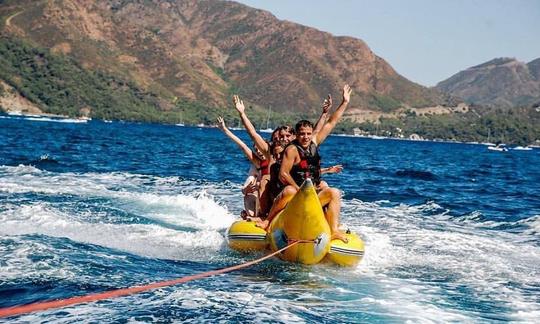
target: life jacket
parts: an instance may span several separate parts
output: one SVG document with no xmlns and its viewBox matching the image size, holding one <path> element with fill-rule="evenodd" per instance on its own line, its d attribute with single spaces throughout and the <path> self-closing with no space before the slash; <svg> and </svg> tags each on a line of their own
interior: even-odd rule
<svg viewBox="0 0 540 324">
<path fill-rule="evenodd" d="M 259 171 L 261 176 L 268 175 L 270 174 L 269 164 L 269 160 L 267 159 L 263 160 L 261 160 L 259 168 L 257 170 Z"/>
<path fill-rule="evenodd" d="M 303 181 L 310 177 L 317 186 L 320 182 L 320 165 L 321 157 L 319 153 L 318 146 L 313 142 L 311 142 L 307 149 L 302 148 L 302 146 L 295 140 L 289 145 L 293 145 L 297 148 L 300 158 L 300 163 L 293 165 L 293 166 L 290 172 L 291 176 L 298 186 L 302 186 Z"/>
<path fill-rule="evenodd" d="M 282 191 L 285 186 L 279 179 L 279 174 L 281 166 L 281 160 L 277 161 L 275 161 L 270 167 L 270 179 L 267 185 L 267 189 L 269 190 L 270 200 L 271 201 L 273 201 L 277 196 Z"/>
</svg>

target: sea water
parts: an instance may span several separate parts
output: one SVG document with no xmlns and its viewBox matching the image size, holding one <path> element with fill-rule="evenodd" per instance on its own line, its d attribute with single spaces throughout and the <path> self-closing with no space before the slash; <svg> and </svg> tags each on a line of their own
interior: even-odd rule
<svg viewBox="0 0 540 324">
<path fill-rule="evenodd" d="M 456 322 L 537 321 L 540 317 L 540 150 L 494 152 L 481 145 L 367 139 L 330 136 L 321 148 L 324 166 L 343 164 L 343 173 L 324 176 L 327 182 L 343 191 L 341 222 L 364 239 L 367 250 L 363 261 L 355 268 L 342 268 L 330 265 L 301 266 L 274 259 L 240 271 L 119 298 L 29 314 L 9 319 L 15 322 L 258 322 Z M 0 307 L 65 298 L 176 278 L 243 263 L 259 256 L 236 253 L 227 247 L 224 233 L 243 208 L 240 189 L 250 165 L 237 147 L 217 129 L 114 122 L 63 123 L 31 120 L 18 116 L 0 118 Z M 249 143 L 245 131 L 235 133 Z"/>
</svg>

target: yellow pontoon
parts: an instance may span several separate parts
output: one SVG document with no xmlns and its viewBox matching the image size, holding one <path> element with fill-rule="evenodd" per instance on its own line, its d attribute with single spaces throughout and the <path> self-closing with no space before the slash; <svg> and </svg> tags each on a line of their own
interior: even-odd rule
<svg viewBox="0 0 540 324">
<path fill-rule="evenodd" d="M 240 251 L 251 251 L 264 250 L 268 248 L 272 251 L 276 251 L 297 240 L 305 243 L 297 244 L 280 254 L 280 258 L 287 261 L 305 264 L 315 264 L 324 260 L 328 260 L 342 266 L 354 266 L 360 262 L 364 254 L 364 243 L 357 235 L 347 230 L 346 235 L 349 242 L 345 243 L 340 240 L 330 240 L 331 234 L 330 229 L 312 182 L 308 178 L 298 192 L 288 204 L 272 221 L 267 231 L 255 226 L 254 222 L 242 220 L 234 222 L 229 229 L 227 234 L 229 245 L 232 249 Z"/>
</svg>

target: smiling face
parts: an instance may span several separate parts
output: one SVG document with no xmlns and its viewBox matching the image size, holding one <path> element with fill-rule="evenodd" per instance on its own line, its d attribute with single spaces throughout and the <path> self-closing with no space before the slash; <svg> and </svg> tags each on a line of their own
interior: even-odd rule
<svg viewBox="0 0 540 324">
<path fill-rule="evenodd" d="M 261 160 L 265 160 L 266 158 L 262 152 L 263 151 L 260 151 L 255 145 L 253 148 L 253 151 L 257 157 Z"/>
<path fill-rule="evenodd" d="M 278 129 L 277 129 L 273 131 L 271 137 L 271 141 L 274 143 L 278 143 L 279 141 L 280 134 L 280 130 Z"/>
<path fill-rule="evenodd" d="M 296 138 L 299 143 L 303 148 L 307 148 L 310 144 L 312 139 L 313 132 L 313 128 L 310 126 L 305 125 L 307 126 L 301 126 L 297 131 Z"/>
<path fill-rule="evenodd" d="M 294 134 L 289 130 L 285 129 L 281 129 L 279 132 L 279 137 L 280 143 L 284 144 L 285 145 L 289 144 L 294 138 Z"/>
<path fill-rule="evenodd" d="M 284 146 L 280 145 L 274 145 L 272 149 L 272 153 L 275 159 L 278 160 L 280 159 L 281 154 L 284 150 Z"/>
</svg>

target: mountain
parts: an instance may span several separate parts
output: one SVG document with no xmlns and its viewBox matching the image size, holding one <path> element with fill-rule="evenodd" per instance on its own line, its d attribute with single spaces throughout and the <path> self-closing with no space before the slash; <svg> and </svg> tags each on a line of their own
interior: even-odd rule
<svg viewBox="0 0 540 324">
<path fill-rule="evenodd" d="M 526 64 L 518 61 L 512 58 L 497 58 L 482 64 L 464 70 L 437 84 L 436 89 L 464 99 L 469 103 L 483 105 L 498 107 L 506 107 L 529 106 L 540 103 L 540 58 Z"/>
<path fill-rule="evenodd" d="M 120 116 L 118 105 L 131 110 L 129 118 L 148 118 L 146 111 L 152 110 L 151 114 L 173 113 L 190 103 L 191 113 L 201 117 L 206 109 L 219 109 L 229 105 L 231 93 L 238 93 L 255 108 L 265 112 L 268 107 L 277 112 L 313 113 L 319 110 L 321 100 L 329 91 L 338 99 L 341 85 L 349 83 L 354 91 L 350 112 L 365 110 L 390 112 L 402 107 L 426 107 L 457 103 L 451 97 L 414 83 L 401 76 L 383 59 L 374 54 L 363 41 L 349 37 L 339 37 L 308 27 L 278 19 L 270 13 L 230 1 L 210 0 L 68 0 L 58 1 L 0 0 L 1 32 L 4 55 L 11 56 L 11 60 L 5 58 L 0 69 L 0 78 L 46 112 L 59 111 L 69 104 L 71 113 L 83 110 L 92 116 Z M 58 98 L 58 92 L 66 91 L 78 100 L 67 101 L 68 95 Z M 77 75 L 66 82 L 61 77 L 69 77 L 66 72 Z M 99 89 L 90 93 L 83 84 Z"/>
</svg>

